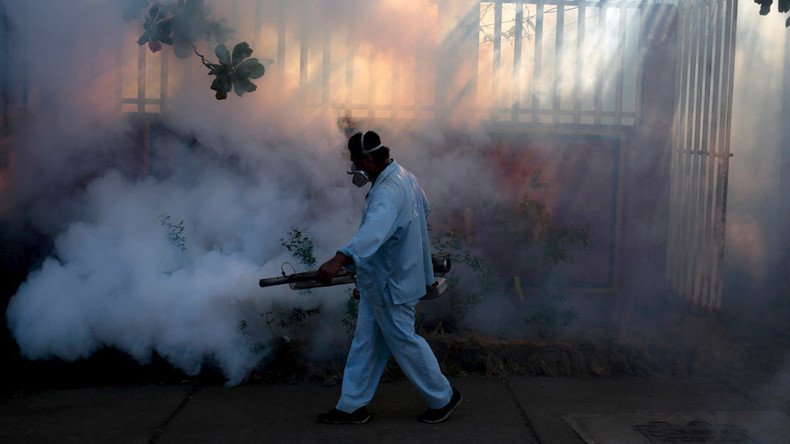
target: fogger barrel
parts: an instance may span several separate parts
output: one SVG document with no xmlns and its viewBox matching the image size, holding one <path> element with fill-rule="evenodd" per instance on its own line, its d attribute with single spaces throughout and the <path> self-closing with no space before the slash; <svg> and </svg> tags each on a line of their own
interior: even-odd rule
<svg viewBox="0 0 790 444">
<path fill-rule="evenodd" d="M 311 271 L 282 276 L 280 277 L 264 278 L 259 280 L 259 287 L 266 287 L 289 284 L 295 289 L 310 288 L 318 286 L 329 286 L 355 283 L 356 279 L 355 273 L 345 270 L 340 273 L 332 280 L 330 284 L 323 285 L 319 285 L 318 280 L 318 275 L 317 271 Z M 307 284 L 302 286 L 298 284 Z"/>
<path fill-rule="evenodd" d="M 316 270 L 312 270 L 306 272 L 290 274 L 277 277 L 265 278 L 259 280 L 259 287 L 266 287 L 289 284 L 293 289 L 300 289 L 313 288 L 319 286 L 328 286 L 350 284 L 355 283 L 356 277 L 354 273 L 345 269 L 339 274 L 328 284 L 320 284 L 318 281 L 318 274 Z M 434 254 L 432 257 L 433 270 L 436 277 L 441 277 L 450 272 L 452 264 L 448 255 L 438 254 Z"/>
</svg>

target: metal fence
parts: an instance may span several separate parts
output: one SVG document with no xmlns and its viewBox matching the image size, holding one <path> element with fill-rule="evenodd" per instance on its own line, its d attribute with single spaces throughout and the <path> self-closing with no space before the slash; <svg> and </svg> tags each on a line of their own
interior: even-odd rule
<svg viewBox="0 0 790 444">
<path fill-rule="evenodd" d="M 484 118 L 517 122 L 632 125 L 637 122 L 640 106 L 642 51 L 645 39 L 645 22 L 659 2 L 651 1 L 530 0 L 526 1 L 480 1 L 480 46 L 478 62 L 478 101 Z"/>
<path fill-rule="evenodd" d="M 732 96 L 734 69 L 735 29 L 738 0 L 699 0 L 683 2 L 680 9 L 677 85 L 670 188 L 670 209 L 668 233 L 667 270 L 671 287 L 688 300 L 711 309 L 719 308 L 721 303 L 722 268 L 724 249 L 728 177 L 730 154 L 730 136 Z"/>
<path fill-rule="evenodd" d="M 116 37 L 120 49 L 116 65 L 117 73 L 116 94 L 120 99 L 118 103 L 118 109 L 125 112 L 148 113 L 158 113 L 162 111 L 170 88 L 169 51 L 165 50 L 154 53 L 150 52 L 146 46 L 140 46 L 135 42 L 141 31 L 139 23 L 131 23 L 119 28 Z"/>
<path fill-rule="evenodd" d="M 639 121 L 643 50 L 650 32 L 655 33 L 663 15 L 674 14 L 674 10 L 656 6 L 676 2 L 665 0 L 553 0 L 499 1 L 453 0 L 423 3 L 424 10 L 410 32 L 445 40 L 452 34 L 461 43 L 451 47 L 453 54 L 441 54 L 449 49 L 441 44 L 398 48 L 394 51 L 358 42 L 353 35 L 354 23 L 332 28 L 310 0 L 264 2 L 257 0 L 228 0 L 231 24 L 237 36 L 252 43 L 258 57 L 270 57 L 275 63 L 267 68 L 277 76 L 284 89 L 297 89 L 303 106 L 332 109 L 343 116 L 392 119 L 435 119 L 439 111 L 453 106 L 458 97 L 441 94 L 447 80 L 440 65 L 458 57 L 470 58 L 472 87 L 462 92 L 471 96 L 475 114 L 482 120 L 530 123 L 597 125 L 634 125 Z M 134 45 L 135 30 L 128 30 L 121 36 L 122 54 L 118 93 L 122 110 L 137 112 L 159 112 L 166 103 L 175 67 L 171 65 L 166 51 L 154 54 Z M 447 24 L 448 11 L 467 8 L 471 23 Z M 190 77 L 186 69 L 178 77 Z M 200 65 L 191 64 L 196 73 Z"/>
</svg>

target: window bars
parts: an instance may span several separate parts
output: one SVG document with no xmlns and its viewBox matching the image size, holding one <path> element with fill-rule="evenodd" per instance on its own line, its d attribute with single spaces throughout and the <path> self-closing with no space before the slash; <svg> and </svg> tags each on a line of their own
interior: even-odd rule
<svg viewBox="0 0 790 444">
<path fill-rule="evenodd" d="M 480 30 L 478 68 L 478 104 L 483 118 L 498 121 L 589 124 L 598 125 L 634 125 L 638 119 L 641 72 L 642 24 L 649 1 L 616 1 L 529 0 L 525 1 L 480 1 Z"/>
<path fill-rule="evenodd" d="M 645 21 L 652 17 L 654 5 L 673 2 L 658 0 L 556 0 L 492 1 L 458 0 L 443 2 L 425 2 L 418 21 L 411 31 L 440 40 L 451 34 L 460 43 L 445 48 L 440 44 L 415 45 L 411 48 L 384 49 L 355 40 L 356 23 L 331 28 L 311 0 L 264 2 L 256 0 L 228 0 L 232 28 L 237 29 L 234 39 L 251 41 L 256 57 L 273 59 L 275 64 L 267 69 L 267 75 L 276 74 L 283 88 L 296 90 L 304 107 L 334 109 L 338 115 L 373 118 L 435 119 L 439 110 L 454 107 L 460 93 L 471 97 L 476 115 L 482 120 L 593 125 L 634 125 L 639 120 L 642 59 L 642 50 L 646 42 Z M 168 50 L 154 54 L 134 44 L 134 30 L 122 36 L 123 51 L 118 92 L 123 111 L 156 112 L 164 106 L 174 78 L 188 78 L 192 75 L 185 68 L 181 76 L 168 65 Z M 458 57 L 468 59 L 472 87 L 453 94 L 443 94 L 449 80 L 442 71 Z M 448 32 L 448 18 L 453 8 L 469 8 L 472 24 L 464 18 Z M 449 48 L 454 54 L 441 54 Z"/>
<path fill-rule="evenodd" d="M 698 0 L 681 3 L 679 28 L 678 62 L 675 117 L 673 134 L 670 182 L 670 206 L 667 249 L 667 273 L 670 287 L 688 300 L 712 310 L 721 307 L 722 266 L 724 251 L 728 177 L 730 155 L 730 134 L 734 68 L 735 28 L 737 17 L 737 0 Z"/>
</svg>

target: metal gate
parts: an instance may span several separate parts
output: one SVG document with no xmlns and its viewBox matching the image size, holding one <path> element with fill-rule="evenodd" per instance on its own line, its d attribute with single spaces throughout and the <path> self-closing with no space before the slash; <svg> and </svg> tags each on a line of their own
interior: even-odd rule
<svg viewBox="0 0 790 444">
<path fill-rule="evenodd" d="M 681 2 L 679 13 L 679 36 L 676 102 L 671 165 L 669 219 L 667 250 L 667 275 L 671 288 L 689 301 L 712 310 L 721 307 L 722 267 L 724 250 L 731 125 L 737 7 L 737 0 L 697 0 Z"/>
</svg>

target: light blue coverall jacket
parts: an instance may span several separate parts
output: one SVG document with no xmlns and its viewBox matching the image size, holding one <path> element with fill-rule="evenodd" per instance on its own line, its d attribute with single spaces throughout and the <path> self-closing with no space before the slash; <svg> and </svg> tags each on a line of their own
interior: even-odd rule
<svg viewBox="0 0 790 444">
<path fill-rule="evenodd" d="M 451 385 L 442 373 L 435 356 L 425 340 L 414 332 L 415 308 L 420 298 L 425 295 L 427 285 L 432 284 L 434 280 L 426 218 L 428 203 L 421 187 L 413 175 L 392 161 L 377 178 L 367 196 L 360 228 L 349 243 L 338 251 L 353 259 L 357 275 L 357 287 L 360 293 L 359 311 L 354 335 L 345 367 L 341 395 L 336 408 L 349 413 L 368 404 L 374 395 L 390 354 L 395 358 L 403 372 L 421 394 L 430 408 L 440 408 L 448 404 L 452 395 Z"/>
<path fill-rule="evenodd" d="M 353 259 L 357 275 L 356 284 L 361 296 L 376 305 L 393 305 L 416 301 L 426 294 L 426 287 L 434 282 L 430 245 L 426 220 L 429 207 L 426 197 L 416 178 L 393 160 L 378 176 L 367 196 L 360 227 L 349 243 L 338 251 Z"/>
</svg>

